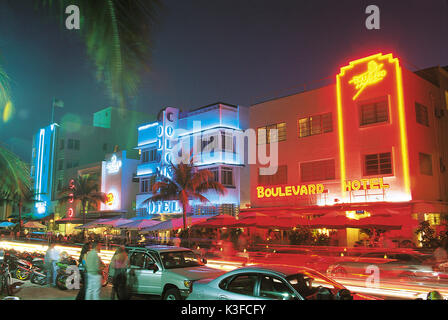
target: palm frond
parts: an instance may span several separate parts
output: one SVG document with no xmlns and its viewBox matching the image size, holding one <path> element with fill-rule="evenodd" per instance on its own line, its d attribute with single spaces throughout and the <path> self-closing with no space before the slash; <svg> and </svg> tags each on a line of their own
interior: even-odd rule
<svg viewBox="0 0 448 320">
<path fill-rule="evenodd" d="M 53 8 L 58 15 L 65 14 L 64 9 L 69 5 L 76 5 L 80 8 L 81 20 L 81 33 L 85 42 L 88 56 L 92 59 L 96 69 L 96 79 L 107 87 L 108 92 L 113 101 L 122 107 L 138 93 L 142 72 L 150 70 L 150 58 L 152 46 L 152 32 L 158 18 L 158 12 L 161 7 L 159 0 L 72 0 L 37 0 L 40 6 Z"/>
</svg>

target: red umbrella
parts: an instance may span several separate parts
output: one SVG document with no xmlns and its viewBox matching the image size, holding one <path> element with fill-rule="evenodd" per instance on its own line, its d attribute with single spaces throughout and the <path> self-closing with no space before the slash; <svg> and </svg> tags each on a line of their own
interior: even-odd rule
<svg viewBox="0 0 448 320">
<path fill-rule="evenodd" d="M 405 216 L 393 216 L 389 217 L 379 216 L 370 217 L 358 220 L 357 223 L 359 228 L 370 228 L 387 229 L 391 230 L 393 229 L 398 230 L 402 228 L 402 226 L 411 226 L 413 227 L 418 225 L 418 221 L 409 217 Z"/>
<path fill-rule="evenodd" d="M 135 230 L 139 230 L 153 226 L 157 224 L 161 223 L 161 221 L 149 219 L 142 219 L 140 220 L 134 221 L 132 222 L 119 225 L 118 228 L 122 229 Z"/>
<path fill-rule="evenodd" d="M 209 219 L 203 222 L 196 224 L 197 227 L 216 228 L 223 227 L 227 227 L 227 226 L 237 222 L 239 221 L 234 217 L 229 215 L 220 215 Z"/>
<path fill-rule="evenodd" d="M 321 217 L 311 220 L 310 221 L 309 226 L 315 228 L 339 229 L 350 228 L 358 228 L 357 221 L 350 219 L 345 216 L 338 216 L 334 217 Z"/>
</svg>

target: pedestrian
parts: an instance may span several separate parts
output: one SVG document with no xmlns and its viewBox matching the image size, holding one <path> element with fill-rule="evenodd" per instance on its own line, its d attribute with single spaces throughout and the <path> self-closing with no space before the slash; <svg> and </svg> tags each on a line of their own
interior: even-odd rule
<svg viewBox="0 0 448 320">
<path fill-rule="evenodd" d="M 179 234 L 176 233 L 174 238 L 173 241 L 173 245 L 177 247 L 180 247 L 181 241 L 180 237 L 179 239 Z"/>
<path fill-rule="evenodd" d="M 129 264 L 128 261 L 128 256 L 124 246 L 120 246 L 116 251 L 114 255 L 111 260 L 109 270 L 109 274 L 112 278 L 113 289 L 112 289 L 111 300 L 115 300 L 115 294 L 119 300 L 125 299 L 126 295 L 126 291 L 127 279 L 126 272 Z"/>
<path fill-rule="evenodd" d="M 101 280 L 100 259 L 98 254 L 99 246 L 97 242 L 92 242 L 91 250 L 87 253 L 86 258 L 87 283 L 86 293 L 85 296 L 85 300 L 99 300 L 100 293 L 101 287 Z"/>
<path fill-rule="evenodd" d="M 48 285 L 55 287 L 56 287 L 57 267 L 57 263 L 59 260 L 59 252 L 55 247 L 54 243 L 50 243 L 46 252 L 44 261 L 46 270 L 47 272 L 47 279 Z"/>
<path fill-rule="evenodd" d="M 87 285 L 86 264 L 86 256 L 87 254 L 90 249 L 90 242 L 89 244 L 88 242 L 83 245 L 78 262 L 79 270 L 81 278 L 81 284 L 82 284 L 78 293 L 76 297 L 76 300 L 85 300 L 86 290 Z"/>
<path fill-rule="evenodd" d="M 437 247 L 434 252 L 433 255 L 435 262 L 438 264 L 445 262 L 448 260 L 448 255 L 446 250 L 445 241 L 442 242 L 438 242 Z"/>
</svg>

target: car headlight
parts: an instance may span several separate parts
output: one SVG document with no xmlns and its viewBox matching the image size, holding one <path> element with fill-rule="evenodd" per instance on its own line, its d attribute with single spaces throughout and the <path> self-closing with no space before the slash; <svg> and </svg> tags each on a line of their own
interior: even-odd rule
<svg viewBox="0 0 448 320">
<path fill-rule="evenodd" d="M 186 288 L 190 288 L 192 283 L 192 281 L 188 280 L 184 280 L 184 285 Z"/>
</svg>

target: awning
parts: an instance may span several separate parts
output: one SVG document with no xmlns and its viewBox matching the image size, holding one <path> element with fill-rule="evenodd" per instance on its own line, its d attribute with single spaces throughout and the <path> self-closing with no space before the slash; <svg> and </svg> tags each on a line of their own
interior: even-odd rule
<svg viewBox="0 0 448 320">
<path fill-rule="evenodd" d="M 104 219 L 99 219 L 92 221 L 89 222 L 83 225 L 75 227 L 75 229 L 88 229 L 100 227 L 105 227 L 101 225 L 99 225 L 99 223 L 108 221 L 116 219 L 114 218 L 106 218 Z"/>
<path fill-rule="evenodd" d="M 153 226 L 143 229 L 143 231 L 169 230 L 180 229 L 184 227 L 183 220 L 183 218 L 176 218 L 161 222 Z M 211 217 L 209 216 L 189 216 L 191 217 L 187 217 L 186 224 L 187 222 L 187 227 L 200 224 L 200 223 L 205 221 Z"/>
<path fill-rule="evenodd" d="M 111 227 L 115 228 L 123 224 L 133 222 L 132 220 L 121 218 L 117 218 L 113 219 L 104 221 L 97 222 L 96 224 L 102 226 Z"/>
<path fill-rule="evenodd" d="M 35 221 L 30 221 L 26 223 L 22 226 L 25 228 L 30 228 L 39 229 L 46 228 L 46 226 L 42 224 Z"/>
<path fill-rule="evenodd" d="M 158 224 L 162 222 L 158 220 L 148 219 L 141 219 L 139 220 L 135 220 L 129 223 L 122 224 L 118 226 L 119 229 L 134 230 L 141 230 Z"/>
<path fill-rule="evenodd" d="M 16 225 L 15 223 L 7 222 L 1 222 L 0 224 L 0 228 L 3 228 L 12 227 Z"/>
</svg>

